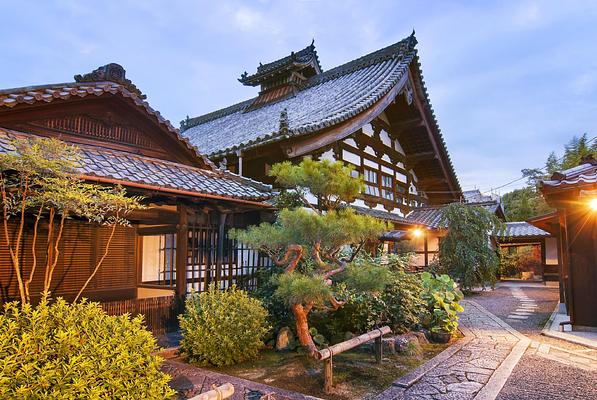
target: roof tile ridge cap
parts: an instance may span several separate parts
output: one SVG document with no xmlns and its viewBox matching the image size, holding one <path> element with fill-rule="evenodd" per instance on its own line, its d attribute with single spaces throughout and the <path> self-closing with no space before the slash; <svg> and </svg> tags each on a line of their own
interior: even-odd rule
<svg viewBox="0 0 597 400">
<path fill-rule="evenodd" d="M 409 39 L 407 38 L 386 47 L 349 61 L 312 77 L 300 88 L 302 90 L 357 71 L 388 60 L 401 56 L 401 62 L 405 62 L 410 63 L 415 56 L 417 51 L 414 47 L 407 49 L 403 52 L 401 46 Z"/>
<path fill-rule="evenodd" d="M 241 101 L 232 105 L 216 110 L 210 112 L 205 114 L 183 120 L 185 123 L 185 128 L 181 131 L 183 132 L 191 128 L 195 127 L 231 114 L 240 111 L 250 105 L 258 96 L 245 100 Z"/>
<path fill-rule="evenodd" d="M 445 154 L 449 164 L 451 168 L 451 172 L 459 190 L 462 191 L 451 157 L 447 149 L 447 146 L 444 139 L 432 106 L 422 72 L 421 64 L 418 55 L 418 51 L 415 47 L 414 52 L 414 56 L 411 62 L 416 60 L 418 62 L 414 63 L 417 72 L 420 78 L 419 81 L 422 91 L 424 95 L 424 99 L 430 113 L 433 126 L 434 126 L 440 139 L 440 145 Z M 415 87 L 417 82 L 415 80 Z"/>
<path fill-rule="evenodd" d="M 265 191 L 272 191 L 273 187 L 271 185 L 255 180 L 251 178 L 242 176 L 231 172 L 227 170 L 219 170 L 223 176 L 242 183 L 245 183 L 257 189 Z"/>
</svg>

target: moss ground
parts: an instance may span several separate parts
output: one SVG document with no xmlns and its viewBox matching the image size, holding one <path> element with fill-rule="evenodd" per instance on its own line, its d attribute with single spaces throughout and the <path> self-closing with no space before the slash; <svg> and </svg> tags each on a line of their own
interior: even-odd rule
<svg viewBox="0 0 597 400">
<path fill-rule="evenodd" d="M 264 350 L 258 359 L 227 367 L 212 369 L 218 372 L 227 374 L 281 388 L 328 399 L 339 400 L 365 399 L 386 389 L 394 380 L 407 373 L 445 349 L 449 345 L 433 344 L 422 345 L 421 354 L 403 355 L 384 355 L 382 364 L 376 364 L 374 355 L 370 352 L 354 350 L 334 356 L 334 394 L 326 396 L 323 392 L 323 363 L 308 359 L 305 355 L 294 352 L 278 352 L 271 350 Z"/>
</svg>

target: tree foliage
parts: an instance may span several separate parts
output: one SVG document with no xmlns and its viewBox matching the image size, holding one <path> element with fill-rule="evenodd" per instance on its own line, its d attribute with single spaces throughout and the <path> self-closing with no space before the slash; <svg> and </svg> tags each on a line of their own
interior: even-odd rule
<svg viewBox="0 0 597 400">
<path fill-rule="evenodd" d="M 41 259 L 37 260 L 36 246 L 44 246 L 46 257 L 43 261 L 44 271 L 43 296 L 49 295 L 51 289 L 53 274 L 60 255 L 59 247 L 66 220 L 74 217 L 86 219 L 90 222 L 112 227 L 111 232 L 101 256 L 92 273 L 77 295 L 77 300 L 100 268 L 108 253 L 116 227 L 129 224 L 125 217 L 132 210 L 141 208 L 140 197 L 129 197 L 121 186 L 107 187 L 84 182 L 77 170 L 81 160 L 78 148 L 56 139 L 38 138 L 34 139 L 18 139 L 13 142 L 13 152 L 0 154 L 0 203 L 2 215 L 3 238 L 8 248 L 14 272 L 16 277 L 21 303 L 29 302 L 31 294 L 29 288 Z M 25 223 L 28 219 L 33 221 L 33 232 L 32 247 L 27 249 L 22 248 Z M 26 250 L 31 252 L 33 260 L 28 277 L 23 276 L 22 256 Z M 42 218 L 47 220 L 47 240 L 43 243 L 37 243 Z M 9 222 L 13 218 L 17 227 L 15 236 L 10 230 Z"/>
<path fill-rule="evenodd" d="M 375 240 L 387 228 L 385 224 L 374 218 L 357 214 L 347 205 L 354 200 L 363 188 L 362 179 L 350 176 L 352 169 L 340 162 L 314 161 L 306 157 L 299 165 L 288 162 L 274 165 L 270 172 L 278 184 L 297 195 L 304 207 L 281 209 L 275 223 L 265 223 L 232 233 L 237 239 L 267 253 L 284 275 L 277 278 L 276 296 L 284 299 L 294 314 L 299 340 L 311 356 L 315 353 L 316 347 L 309 331 L 307 317 L 314 307 L 337 311 L 344 303 L 335 298 L 331 289 L 337 275 L 345 271 L 365 242 Z M 308 201 L 310 194 L 316 199 L 316 205 Z M 348 246 L 352 246 L 353 250 L 343 254 Z"/>
<path fill-rule="evenodd" d="M 552 210 L 547 204 L 541 195 L 538 189 L 538 185 L 541 180 L 548 179 L 554 172 L 571 168 L 580 164 L 582 158 L 588 155 L 597 156 L 597 140 L 591 140 L 585 132 L 581 137 L 575 136 L 564 146 L 564 153 L 562 157 L 558 158 L 557 154 L 552 151 L 547 158 L 543 168 L 523 169 L 522 172 L 523 176 L 527 178 L 527 183 L 526 187 L 514 190 L 508 193 L 503 196 L 503 202 L 507 220 L 512 221 L 517 221 L 526 220 L 532 217 L 547 213 Z"/>
<path fill-rule="evenodd" d="M 499 259 L 495 250 L 490 247 L 490 235 L 495 235 L 503 226 L 503 222 L 485 208 L 455 203 L 442 208 L 442 225 L 449 228 L 446 235 L 440 242 L 439 260 L 441 267 L 447 271 L 449 275 L 457 281 L 464 290 L 469 290 L 478 285 L 483 285 L 487 283 L 495 283 L 499 263 Z"/>
<path fill-rule="evenodd" d="M 142 315 L 132 318 L 127 314 L 120 316 L 108 316 L 97 303 L 79 302 L 71 305 L 60 299 L 50 304 L 44 299 L 36 307 L 29 304 L 6 303 L 0 317 L 0 399 L 169 399 L 176 393 L 167 385 L 170 377 L 161 371 L 162 360 L 153 354 L 157 349 L 156 340 L 146 328 Z"/>
</svg>

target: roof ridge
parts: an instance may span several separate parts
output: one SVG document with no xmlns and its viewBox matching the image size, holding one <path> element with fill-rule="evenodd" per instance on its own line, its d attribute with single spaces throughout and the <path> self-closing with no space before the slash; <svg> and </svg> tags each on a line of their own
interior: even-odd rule
<svg viewBox="0 0 597 400">
<path fill-rule="evenodd" d="M 190 128 L 225 116 L 243 110 L 251 104 L 258 97 L 256 96 L 251 98 L 237 103 L 227 107 L 210 112 L 209 113 L 190 118 L 187 115 L 186 119 L 181 121 L 181 133 Z"/>
<path fill-rule="evenodd" d="M 339 77 L 387 60 L 401 54 L 403 46 L 407 46 L 407 52 L 410 53 L 403 58 L 414 57 L 416 52 L 414 48 L 417 42 L 413 32 L 410 36 L 386 47 L 345 63 L 323 72 L 310 78 L 303 84 L 299 86 L 299 92 L 306 89 Z M 244 109 L 243 105 L 249 106 L 258 96 L 252 98 L 212 112 L 181 121 L 181 131 L 183 132 L 192 127 L 208 122 Z"/>
</svg>

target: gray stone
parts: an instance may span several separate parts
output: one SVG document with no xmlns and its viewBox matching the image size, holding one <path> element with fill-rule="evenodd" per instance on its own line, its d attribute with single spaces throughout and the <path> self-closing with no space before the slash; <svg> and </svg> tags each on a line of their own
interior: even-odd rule
<svg viewBox="0 0 597 400">
<path fill-rule="evenodd" d="M 294 342 L 294 335 L 289 327 L 284 327 L 279 330 L 276 339 L 275 349 L 278 351 L 283 351 L 290 350 L 291 343 Z"/>
<path fill-rule="evenodd" d="M 447 390 L 450 392 L 474 393 L 480 390 L 483 386 L 482 384 L 477 382 L 468 381 L 466 382 L 456 383 L 447 385 Z"/>
</svg>

